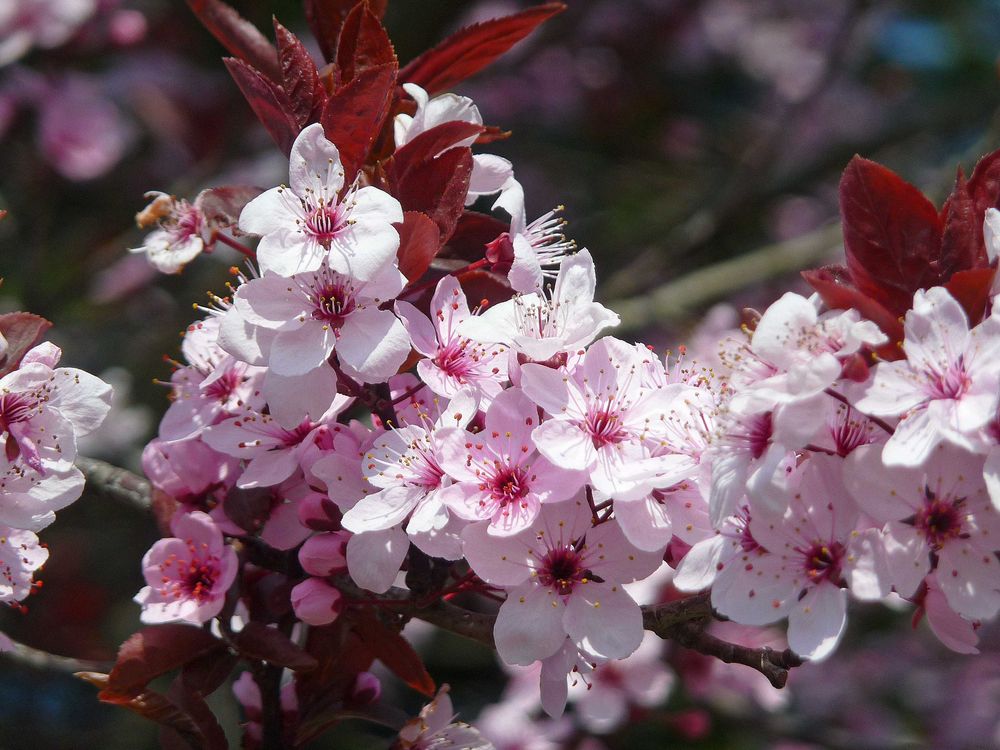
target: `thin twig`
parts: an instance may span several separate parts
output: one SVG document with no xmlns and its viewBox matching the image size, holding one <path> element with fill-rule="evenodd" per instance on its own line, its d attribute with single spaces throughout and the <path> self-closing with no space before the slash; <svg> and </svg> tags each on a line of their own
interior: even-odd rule
<svg viewBox="0 0 1000 750">
<path fill-rule="evenodd" d="M 3 657 L 12 662 L 35 669 L 73 674 L 77 672 L 90 672 L 109 673 L 113 666 L 113 662 L 81 659 L 54 654 L 14 641 L 14 649 L 2 653 Z"/>
<path fill-rule="evenodd" d="M 152 487 L 146 479 L 132 472 L 100 460 L 77 455 L 74 463 L 83 473 L 86 480 L 86 490 L 131 506 L 140 510 L 147 511 L 151 508 Z"/>
</svg>

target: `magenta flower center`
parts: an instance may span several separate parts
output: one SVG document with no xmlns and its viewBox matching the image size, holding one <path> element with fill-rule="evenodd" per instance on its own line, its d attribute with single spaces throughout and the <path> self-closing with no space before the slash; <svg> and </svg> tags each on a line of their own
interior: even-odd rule
<svg viewBox="0 0 1000 750">
<path fill-rule="evenodd" d="M 769 444 L 773 431 L 772 412 L 767 412 L 753 418 L 749 426 L 747 433 L 747 440 L 751 454 L 754 459 L 759 459 L 765 452 Z"/>
<path fill-rule="evenodd" d="M 0 396 L 0 432 L 8 431 L 11 424 L 26 421 L 30 418 L 32 411 L 36 405 L 36 401 L 22 393 L 7 393 Z"/>
<path fill-rule="evenodd" d="M 466 348 L 468 343 L 466 339 L 452 341 L 438 351 L 433 361 L 435 365 L 447 375 L 455 378 L 460 382 L 464 382 L 466 377 L 472 372 L 472 366 Z"/>
<path fill-rule="evenodd" d="M 570 595 L 577 584 L 582 582 L 587 578 L 588 572 L 585 568 L 581 554 L 571 547 L 557 547 L 549 550 L 542 560 L 537 572 L 539 583 L 554 590 L 558 594 L 564 596 Z"/>
<path fill-rule="evenodd" d="M 205 387 L 204 392 L 205 396 L 221 403 L 225 403 L 245 379 L 234 369 L 228 369 L 221 376 Z"/>
<path fill-rule="evenodd" d="M 958 399 L 968 392 L 972 380 L 964 366 L 964 359 L 960 356 L 955 362 L 951 363 L 943 373 L 929 372 L 929 396 L 933 399 Z"/>
<path fill-rule="evenodd" d="M 519 467 L 503 467 L 494 475 L 489 484 L 489 490 L 493 499 L 500 504 L 501 508 L 524 498 L 529 493 L 528 478 L 526 472 Z"/>
<path fill-rule="evenodd" d="M 845 554 L 845 547 L 840 542 L 830 542 L 814 541 L 810 547 L 798 550 L 803 554 L 806 575 L 812 584 L 817 584 L 825 580 L 840 586 L 842 562 Z"/>
<path fill-rule="evenodd" d="M 174 555 L 168 556 L 159 566 L 163 575 L 160 593 L 164 598 L 183 599 L 193 599 L 199 603 L 211 598 L 219 573 L 219 558 L 214 555 L 200 556 L 198 546 L 205 548 L 188 539 L 189 559 L 182 559 Z"/>
<path fill-rule="evenodd" d="M 356 309 L 356 304 L 352 289 L 348 285 L 338 282 L 328 282 L 316 290 L 310 297 L 314 307 L 312 314 L 313 319 L 323 321 L 332 324 L 339 324 L 347 316 Z"/>
<path fill-rule="evenodd" d="M 330 242 L 347 224 L 345 215 L 338 204 L 331 204 L 321 199 L 317 206 L 306 205 L 305 226 L 306 232 L 325 244 Z"/>
<path fill-rule="evenodd" d="M 928 487 L 925 491 L 927 496 L 925 504 L 919 509 L 914 518 L 914 525 L 924 536 L 931 547 L 936 550 L 941 548 L 947 542 L 960 536 L 962 532 L 962 517 L 959 508 L 964 498 L 951 501 L 947 499 L 938 499 Z"/>
<path fill-rule="evenodd" d="M 628 436 L 621 423 L 620 414 L 608 408 L 599 408 L 589 411 L 586 420 L 586 430 L 590 435 L 595 448 L 600 448 L 607 445 L 616 444 L 625 440 Z"/>
</svg>

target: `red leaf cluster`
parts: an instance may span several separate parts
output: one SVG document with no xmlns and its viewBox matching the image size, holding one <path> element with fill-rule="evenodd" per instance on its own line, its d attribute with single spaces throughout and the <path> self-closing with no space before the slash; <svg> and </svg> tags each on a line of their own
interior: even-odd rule
<svg viewBox="0 0 1000 750">
<path fill-rule="evenodd" d="M 878 352 L 883 358 L 896 359 L 902 356 L 898 346 L 903 336 L 902 319 L 910 308 L 915 291 L 943 285 L 961 303 L 973 325 L 983 318 L 996 268 L 988 259 L 983 236 L 984 219 L 987 208 L 1000 206 L 1000 150 L 984 157 L 967 180 L 960 169 L 953 190 L 940 211 L 916 188 L 885 167 L 856 155 L 845 170 L 840 185 L 840 201 L 847 266 L 835 265 L 803 272 L 803 276 L 832 309 L 854 309 L 876 322 L 892 341 Z"/>
</svg>

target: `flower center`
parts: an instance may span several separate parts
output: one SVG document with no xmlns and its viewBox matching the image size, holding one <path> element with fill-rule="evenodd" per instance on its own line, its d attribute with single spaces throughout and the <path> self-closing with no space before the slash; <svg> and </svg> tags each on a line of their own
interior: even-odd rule
<svg viewBox="0 0 1000 750">
<path fill-rule="evenodd" d="M 959 509 L 965 498 L 959 498 L 952 501 L 939 499 L 929 488 L 925 488 L 926 500 L 924 506 L 918 510 L 914 518 L 914 525 L 925 537 L 928 543 L 933 549 L 938 550 L 947 542 L 960 536 L 962 529 L 962 516 Z"/>
<path fill-rule="evenodd" d="M 30 418 L 32 411 L 36 404 L 35 400 L 21 393 L 7 393 L 0 396 L 0 432 L 8 431 L 11 424 L 26 421 Z"/>
<path fill-rule="evenodd" d="M 964 360 L 961 355 L 957 361 L 950 364 L 944 373 L 933 372 L 929 373 L 929 396 L 933 399 L 959 399 L 968 391 L 972 381 L 967 372 L 964 365 Z"/>
<path fill-rule="evenodd" d="M 836 585 L 840 585 L 841 575 L 841 565 L 845 552 L 844 546 L 838 542 L 829 542 L 815 541 L 810 547 L 800 550 L 804 557 L 805 572 L 811 583 L 816 584 L 826 580 Z"/>
<path fill-rule="evenodd" d="M 466 349 L 468 342 L 467 338 L 456 341 L 452 341 L 438 351 L 433 361 L 435 365 L 447 375 L 455 378 L 461 382 L 469 375 L 472 369 Z"/>
<path fill-rule="evenodd" d="M 357 307 L 352 288 L 346 284 L 338 282 L 329 282 L 317 289 L 311 297 L 314 307 L 312 314 L 313 319 L 337 325 Z"/>
<path fill-rule="evenodd" d="M 538 580 L 541 585 L 551 588 L 559 595 L 566 596 L 571 594 L 575 586 L 587 578 L 588 572 L 584 567 L 582 555 L 571 547 L 557 547 L 549 550 L 544 557 L 538 570 Z"/>
<path fill-rule="evenodd" d="M 204 392 L 206 397 L 224 404 L 235 391 L 244 381 L 243 377 L 234 369 L 228 369 L 218 378 L 205 387 Z"/>
<path fill-rule="evenodd" d="M 758 459 L 764 454 L 769 444 L 773 431 L 773 427 L 772 412 L 767 412 L 752 418 L 747 431 L 747 441 L 753 458 Z"/>
<path fill-rule="evenodd" d="M 594 447 L 599 448 L 606 445 L 619 443 L 627 438 L 627 434 L 622 426 L 619 413 L 607 407 L 590 411 L 587 416 L 586 423 L 586 428 L 591 437 Z"/>
<path fill-rule="evenodd" d="M 305 227 L 307 233 L 312 235 L 323 244 L 329 243 L 346 224 L 345 217 L 338 204 L 331 204 L 321 198 L 317 206 L 306 205 Z"/>
<path fill-rule="evenodd" d="M 528 493 L 529 489 L 526 472 L 518 467 L 507 467 L 500 470 L 492 479 L 490 489 L 493 499 L 499 503 L 502 508 L 525 497 Z"/>
</svg>

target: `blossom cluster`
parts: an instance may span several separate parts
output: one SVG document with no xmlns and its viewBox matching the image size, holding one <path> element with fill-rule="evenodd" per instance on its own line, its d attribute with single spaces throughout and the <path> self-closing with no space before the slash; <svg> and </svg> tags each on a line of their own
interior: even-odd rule
<svg viewBox="0 0 1000 750">
<path fill-rule="evenodd" d="M 24 351 L 25 328 L 19 320 L 34 318 L 20 313 L 0 317 L 0 323 L 10 323 L 11 344 L 0 334 L 0 459 L 0 601 L 15 607 L 33 591 L 35 575 L 48 559 L 49 551 L 36 535 L 53 522 L 57 512 L 77 500 L 83 492 L 84 476 L 74 464 L 78 440 L 95 430 L 105 418 L 111 406 L 111 387 L 97 377 L 77 368 L 58 366 L 62 351 L 52 343 L 41 343 Z"/>
<path fill-rule="evenodd" d="M 672 587 L 686 593 L 707 590 L 714 613 L 739 625 L 761 627 L 787 620 L 788 647 L 801 658 L 818 661 L 832 654 L 845 630 L 848 600 L 909 599 L 950 649 L 974 652 L 977 627 L 1000 612 L 1000 302 L 974 309 L 942 280 L 864 305 L 833 305 L 829 295 L 787 294 L 708 351 L 665 355 L 611 335 L 620 317 L 595 300 L 596 274 L 591 254 L 566 238 L 555 211 L 529 221 L 523 189 L 508 160 L 468 151 L 487 130 L 473 101 L 406 82 L 383 160 L 366 168 L 323 121 L 303 125 L 289 144 L 289 184 L 242 194 L 239 217 L 214 227 L 259 238 L 251 264 L 187 331 L 171 382 L 172 402 L 143 458 L 145 472 L 171 505 L 170 532 L 143 559 L 142 620 L 149 623 L 217 621 L 226 637 L 237 638 L 248 621 L 300 627 L 296 639 L 317 656 L 311 634 L 355 616 L 352 633 L 364 642 L 369 607 L 392 606 L 402 588 L 434 601 L 462 593 L 497 602 L 493 640 L 504 664 L 534 669 L 544 710 L 559 717 L 574 683 L 622 685 L 619 661 L 636 657 L 646 639 L 641 603 L 657 603 L 649 585 L 673 567 Z M 159 269 L 174 273 L 213 242 L 201 204 L 158 195 L 150 209 L 162 222 L 143 247 Z M 670 679 L 654 669 L 655 655 L 644 672 L 660 686 L 654 699 L 637 689 L 579 710 L 599 728 L 621 721 L 630 700 L 662 700 Z M 984 247 L 963 270 L 993 282 L 1000 212 L 985 212 Z M 453 215 L 414 194 L 444 176 L 448 191 L 461 188 Z M 882 293 L 857 262 L 845 270 L 840 299 L 856 287 Z M 401 746 L 426 747 L 415 725 Z"/>
</svg>

